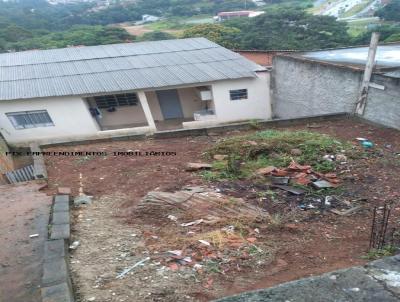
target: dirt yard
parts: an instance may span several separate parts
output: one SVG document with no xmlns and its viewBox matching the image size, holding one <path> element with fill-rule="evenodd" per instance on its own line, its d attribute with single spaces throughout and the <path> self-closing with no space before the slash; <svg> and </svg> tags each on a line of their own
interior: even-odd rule
<svg viewBox="0 0 400 302">
<path fill-rule="evenodd" d="M 81 243 L 72 253 L 71 262 L 74 283 L 80 301 L 206 301 L 249 290 L 268 287 L 287 281 L 364 263 L 370 235 L 371 209 L 386 202 L 399 200 L 398 179 L 400 168 L 400 132 L 359 123 L 351 119 L 285 128 L 289 130 L 305 130 L 328 134 L 338 139 L 347 140 L 358 149 L 357 137 L 366 137 L 374 143 L 374 147 L 365 154 L 342 165 L 335 171 L 341 181 L 339 198 L 352 205 L 362 206 L 359 210 L 347 216 L 325 211 L 299 209 L 297 199 L 280 190 L 268 190 L 261 185 L 255 186 L 240 180 L 209 181 L 198 173 L 185 171 L 185 163 L 204 161 L 204 152 L 213 146 L 221 137 L 217 136 L 154 140 L 117 142 L 53 148 L 45 151 L 108 151 L 108 156 L 64 157 L 46 157 L 49 175 L 49 193 L 55 193 L 57 186 L 71 187 L 75 195 L 79 191 L 79 172 L 83 174 L 84 192 L 95 197 L 92 205 L 83 205 L 74 209 L 73 238 Z M 184 209 L 149 198 L 145 203 L 143 199 L 149 191 L 173 193 L 187 187 L 196 188 L 200 186 L 210 191 L 189 194 L 187 199 L 181 192 L 182 204 L 191 201 L 192 209 Z M 243 201 L 254 207 L 262 203 L 259 212 L 232 217 L 228 214 L 239 209 Z M 290 217 L 269 214 L 268 202 L 279 208 L 290 209 Z M 151 152 L 149 156 L 114 156 L 112 152 L 129 152 Z M 117 275 L 141 260 L 145 261 L 118 280 Z M 176 153 L 176 155 L 162 156 L 151 151 Z M 392 216 L 397 217 L 400 209 L 395 203 Z M 242 135 L 237 130 L 224 136 Z M 181 224 L 190 222 L 194 223 L 185 227 Z"/>
</svg>

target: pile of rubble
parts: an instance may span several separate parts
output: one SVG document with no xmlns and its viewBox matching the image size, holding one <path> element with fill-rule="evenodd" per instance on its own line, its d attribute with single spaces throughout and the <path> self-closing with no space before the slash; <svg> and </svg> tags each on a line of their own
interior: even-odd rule
<svg viewBox="0 0 400 302">
<path fill-rule="evenodd" d="M 211 271 L 223 272 L 240 267 L 241 263 L 262 254 L 264 261 L 268 261 L 268 252 L 256 245 L 260 238 L 260 231 L 255 225 L 260 224 L 267 219 L 267 213 L 240 198 L 234 198 L 220 193 L 213 189 L 200 187 L 186 187 L 180 191 L 172 192 L 153 191 L 148 193 L 135 208 L 135 212 L 140 219 L 151 225 L 144 225 L 143 229 L 152 231 L 144 231 L 147 249 L 153 253 L 152 260 L 160 262 L 164 266 L 173 271 L 190 268 L 200 274 Z M 157 213 L 157 221 L 151 219 Z M 234 224 L 240 222 L 240 229 Z"/>
</svg>

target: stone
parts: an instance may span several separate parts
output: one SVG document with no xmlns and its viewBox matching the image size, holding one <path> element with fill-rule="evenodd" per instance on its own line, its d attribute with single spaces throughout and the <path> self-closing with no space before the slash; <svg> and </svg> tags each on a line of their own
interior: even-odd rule
<svg viewBox="0 0 400 302">
<path fill-rule="evenodd" d="M 211 164 L 203 163 L 187 163 L 186 166 L 185 170 L 188 171 L 195 171 L 204 170 L 208 170 L 212 168 L 212 166 Z"/>
<path fill-rule="evenodd" d="M 56 259 L 64 258 L 65 257 L 66 245 L 64 239 L 60 239 L 56 240 L 49 240 L 45 242 L 44 259 L 45 263 L 53 260 Z"/>
<path fill-rule="evenodd" d="M 341 162 L 346 162 L 347 160 L 347 156 L 343 154 L 337 154 L 336 157 L 336 161 Z"/>
<path fill-rule="evenodd" d="M 69 212 L 65 211 L 66 212 L 54 212 L 52 216 L 52 221 L 53 225 L 65 224 L 69 224 L 70 222 L 70 217 Z"/>
<path fill-rule="evenodd" d="M 70 225 L 68 224 L 61 224 L 59 225 L 52 225 L 51 230 L 51 234 L 50 238 L 53 240 L 58 239 L 69 239 L 70 235 Z"/>
<path fill-rule="evenodd" d="M 295 148 L 290 151 L 291 155 L 298 156 L 302 155 L 302 150 L 298 149 L 299 148 Z"/>
<path fill-rule="evenodd" d="M 77 196 L 74 200 L 74 205 L 77 206 L 84 204 L 91 204 L 92 202 L 92 198 L 91 196 L 83 195 L 79 195 L 81 196 Z"/>
<path fill-rule="evenodd" d="M 63 195 L 71 195 L 71 188 L 67 187 L 58 187 L 58 194 Z"/>
<path fill-rule="evenodd" d="M 41 290 L 42 302 L 73 302 L 74 300 L 70 289 L 67 283 L 63 281 L 63 283 L 52 286 L 42 288 Z"/>
<path fill-rule="evenodd" d="M 65 259 L 63 258 L 59 258 L 46 262 L 44 262 L 43 266 L 43 270 L 42 285 L 47 286 L 49 286 L 57 284 L 63 282 L 68 282 L 68 271 Z"/>
</svg>

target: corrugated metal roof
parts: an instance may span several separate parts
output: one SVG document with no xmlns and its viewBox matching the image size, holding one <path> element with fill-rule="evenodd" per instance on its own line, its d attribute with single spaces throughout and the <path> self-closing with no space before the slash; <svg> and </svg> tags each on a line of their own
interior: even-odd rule
<svg viewBox="0 0 400 302">
<path fill-rule="evenodd" d="M 385 73 L 383 74 L 386 76 L 394 78 L 399 78 L 400 80 L 400 69 L 398 70 L 397 70 Z"/>
<path fill-rule="evenodd" d="M 233 52 L 203 38 L 186 39 L 95 46 L 0 54 L 0 100 L 7 100 L 70 95 L 85 95 L 143 89 L 158 88 L 169 86 L 203 83 L 212 81 L 250 77 L 255 77 L 255 72 L 265 69 Z"/>
</svg>

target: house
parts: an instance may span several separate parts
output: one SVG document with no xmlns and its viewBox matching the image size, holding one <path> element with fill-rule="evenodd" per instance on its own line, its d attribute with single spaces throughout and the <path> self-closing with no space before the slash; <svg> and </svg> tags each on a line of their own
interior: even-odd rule
<svg viewBox="0 0 400 302">
<path fill-rule="evenodd" d="M 250 11 L 246 10 L 244 11 L 240 11 L 222 12 L 218 13 L 218 15 L 214 17 L 214 20 L 218 22 L 220 22 L 234 18 L 241 18 L 239 17 L 251 18 L 256 17 L 265 13 L 264 11 Z"/>
<path fill-rule="evenodd" d="M 142 15 L 142 21 L 145 22 L 156 22 L 160 20 L 160 17 L 155 16 L 146 14 L 144 15 Z"/>
<path fill-rule="evenodd" d="M 157 131 L 184 128 L 195 128 L 255 119 L 270 119 L 269 74 L 265 68 L 250 61 L 237 54 L 203 38 L 119 44 L 0 54 L 0 130 L 9 145 L 26 145 L 30 142 L 49 143 L 74 141 L 152 133 Z"/>
</svg>

